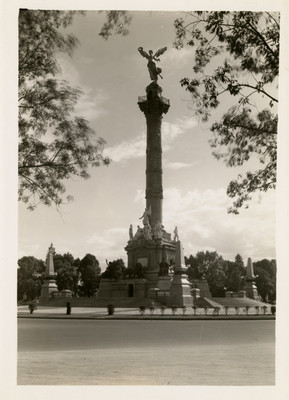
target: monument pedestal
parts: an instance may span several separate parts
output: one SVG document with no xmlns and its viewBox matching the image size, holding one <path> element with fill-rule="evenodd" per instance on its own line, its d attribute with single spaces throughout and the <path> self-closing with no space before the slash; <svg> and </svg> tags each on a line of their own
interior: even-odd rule
<svg viewBox="0 0 289 400">
<path fill-rule="evenodd" d="M 160 276 L 158 279 L 157 283 L 157 287 L 162 291 L 169 291 L 171 283 L 172 278 L 169 276 Z"/>
<path fill-rule="evenodd" d="M 254 274 L 254 269 L 253 264 L 251 258 L 248 258 L 246 270 L 245 289 L 246 294 L 248 298 L 255 299 L 259 299 L 259 295 L 255 283 L 256 276 Z"/>
<path fill-rule="evenodd" d="M 165 260 L 169 265 L 170 261 L 175 261 L 176 243 L 171 240 L 163 239 L 165 238 L 149 239 L 151 240 L 145 239 L 141 234 L 129 242 L 125 249 L 128 256 L 128 268 L 132 271 L 139 262 L 142 266 L 144 271 L 144 276 L 147 281 L 146 284 L 146 293 L 148 293 L 150 289 L 157 288 L 161 290 L 168 290 L 169 288 L 170 277 L 166 276 L 159 276 L 160 272 L 160 264 Z"/>
<path fill-rule="evenodd" d="M 146 286 L 147 280 L 142 278 L 130 279 L 120 279 L 117 281 L 110 279 L 102 278 L 100 282 L 98 297 L 102 298 L 107 297 L 112 297 L 127 298 L 131 297 L 136 298 L 142 298 L 146 296 Z"/>
<path fill-rule="evenodd" d="M 56 278 L 56 273 L 54 273 L 54 266 L 53 257 L 55 253 L 55 250 L 52 243 L 50 247 L 49 247 L 46 259 L 46 269 L 44 277 L 44 282 L 42 286 L 40 300 L 40 304 L 42 300 L 43 301 L 46 301 L 52 298 L 52 292 L 58 292 L 58 289 L 56 283 L 55 276 Z"/>
<path fill-rule="evenodd" d="M 200 297 L 202 297 L 211 298 L 212 296 L 210 292 L 208 283 L 206 279 L 202 279 L 197 282 L 198 288 L 199 290 L 200 288 Z"/>
<path fill-rule="evenodd" d="M 191 291 L 192 296 L 195 301 L 197 299 L 200 298 L 200 289 L 198 288 L 193 288 Z"/>
<path fill-rule="evenodd" d="M 173 278 L 171 284 L 169 292 L 170 292 L 170 297 L 169 301 L 171 306 L 175 306 L 182 307 L 184 306 L 189 307 L 193 305 L 193 299 L 191 295 L 191 285 L 188 280 L 186 272 L 187 268 L 184 263 L 183 249 L 180 240 L 176 244 L 176 266 Z"/>
<path fill-rule="evenodd" d="M 180 270 L 175 272 L 170 288 L 170 306 L 174 305 L 179 307 L 188 306 L 192 306 L 193 302 L 193 299 L 191 295 L 191 289 L 189 281 L 187 280 L 186 269 L 187 268 L 183 268 Z"/>
<path fill-rule="evenodd" d="M 52 292 L 58 292 L 58 290 L 55 279 L 53 279 L 49 278 L 51 279 L 46 279 L 42 286 L 41 290 L 40 303 L 41 301 L 42 300 L 48 300 L 52 298 Z"/>
<path fill-rule="evenodd" d="M 257 300 L 259 299 L 259 295 L 255 283 L 251 281 L 247 281 L 245 284 L 245 289 L 244 287 L 246 294 L 247 297 L 252 299 Z"/>
</svg>

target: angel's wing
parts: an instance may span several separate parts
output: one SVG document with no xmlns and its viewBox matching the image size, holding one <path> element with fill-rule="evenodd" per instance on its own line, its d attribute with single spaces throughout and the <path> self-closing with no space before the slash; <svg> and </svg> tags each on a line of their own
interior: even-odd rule
<svg viewBox="0 0 289 400">
<path fill-rule="evenodd" d="M 142 56 L 148 59 L 150 58 L 148 54 L 144 51 L 142 47 L 139 47 L 138 50 Z"/>
<path fill-rule="evenodd" d="M 167 47 L 163 47 L 165 48 L 162 48 L 157 51 L 156 52 L 154 56 L 157 57 L 158 57 L 164 53 L 167 49 Z"/>
</svg>

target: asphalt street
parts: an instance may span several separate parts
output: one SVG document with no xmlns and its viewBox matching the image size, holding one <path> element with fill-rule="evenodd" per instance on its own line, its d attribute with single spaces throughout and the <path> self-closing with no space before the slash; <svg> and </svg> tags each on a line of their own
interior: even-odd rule
<svg viewBox="0 0 289 400">
<path fill-rule="evenodd" d="M 18 319 L 18 384 L 23 385 L 177 385 L 274 385 L 275 321 L 271 320 L 249 321 L 156 321 L 148 320 L 144 321 L 134 320 L 127 321 L 99 320 Z"/>
</svg>

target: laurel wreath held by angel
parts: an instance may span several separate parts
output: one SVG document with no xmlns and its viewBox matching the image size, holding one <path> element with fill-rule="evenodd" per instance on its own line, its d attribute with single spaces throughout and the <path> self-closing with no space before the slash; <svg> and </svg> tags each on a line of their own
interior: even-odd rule
<svg viewBox="0 0 289 400">
<path fill-rule="evenodd" d="M 159 76 L 163 79 L 161 75 L 162 69 L 156 66 L 155 60 L 157 62 L 161 61 L 158 57 L 164 53 L 167 49 L 167 47 L 162 48 L 157 51 L 156 51 L 154 55 L 152 49 L 151 51 L 150 49 L 148 53 L 143 50 L 143 47 L 139 47 L 138 50 L 139 52 L 143 57 L 148 59 L 148 61 L 147 65 L 151 80 L 155 82 L 157 82 Z"/>
</svg>

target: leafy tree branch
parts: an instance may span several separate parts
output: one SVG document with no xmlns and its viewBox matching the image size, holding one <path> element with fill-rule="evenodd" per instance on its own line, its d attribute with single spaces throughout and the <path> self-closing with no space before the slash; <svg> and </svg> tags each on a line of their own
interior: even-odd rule
<svg viewBox="0 0 289 400">
<path fill-rule="evenodd" d="M 110 160 L 102 155 L 105 142 L 102 138 L 98 138 L 85 119 L 75 115 L 75 107 L 82 93 L 80 89 L 71 87 L 67 82 L 56 77 L 61 73 L 57 60 L 57 53 L 62 52 L 71 56 L 78 43 L 77 38 L 70 34 L 61 33 L 71 24 L 76 11 L 20 10 L 19 15 L 19 152 L 18 168 L 19 172 L 19 200 L 27 204 L 28 208 L 32 210 L 40 203 L 47 205 L 56 205 L 57 209 L 64 201 L 65 186 L 63 181 L 75 176 L 85 179 L 89 177 L 88 168 L 108 164 Z M 67 201 L 73 197 L 67 196 Z"/>
<path fill-rule="evenodd" d="M 195 63 L 193 69 L 195 74 L 193 78 L 183 78 L 180 83 L 185 89 L 191 93 L 195 112 L 205 122 L 212 118 L 212 111 L 230 102 L 230 107 L 219 121 L 213 122 L 211 129 L 214 135 L 210 143 L 213 149 L 213 154 L 217 159 L 221 159 L 230 167 L 242 165 L 252 157 L 257 156 L 262 167 L 254 172 L 248 172 L 245 178 L 240 177 L 229 184 L 227 192 L 235 201 L 228 211 L 235 213 L 244 205 L 248 208 L 248 201 L 254 191 L 266 191 L 276 186 L 277 131 L 278 120 L 275 106 L 278 102 L 276 91 L 278 82 L 279 60 L 279 14 L 266 12 L 191 12 L 175 21 L 175 28 L 176 38 L 173 46 L 180 49 L 184 46 L 190 46 L 195 56 Z M 260 104 L 264 104 L 264 108 L 260 110 Z"/>
</svg>

